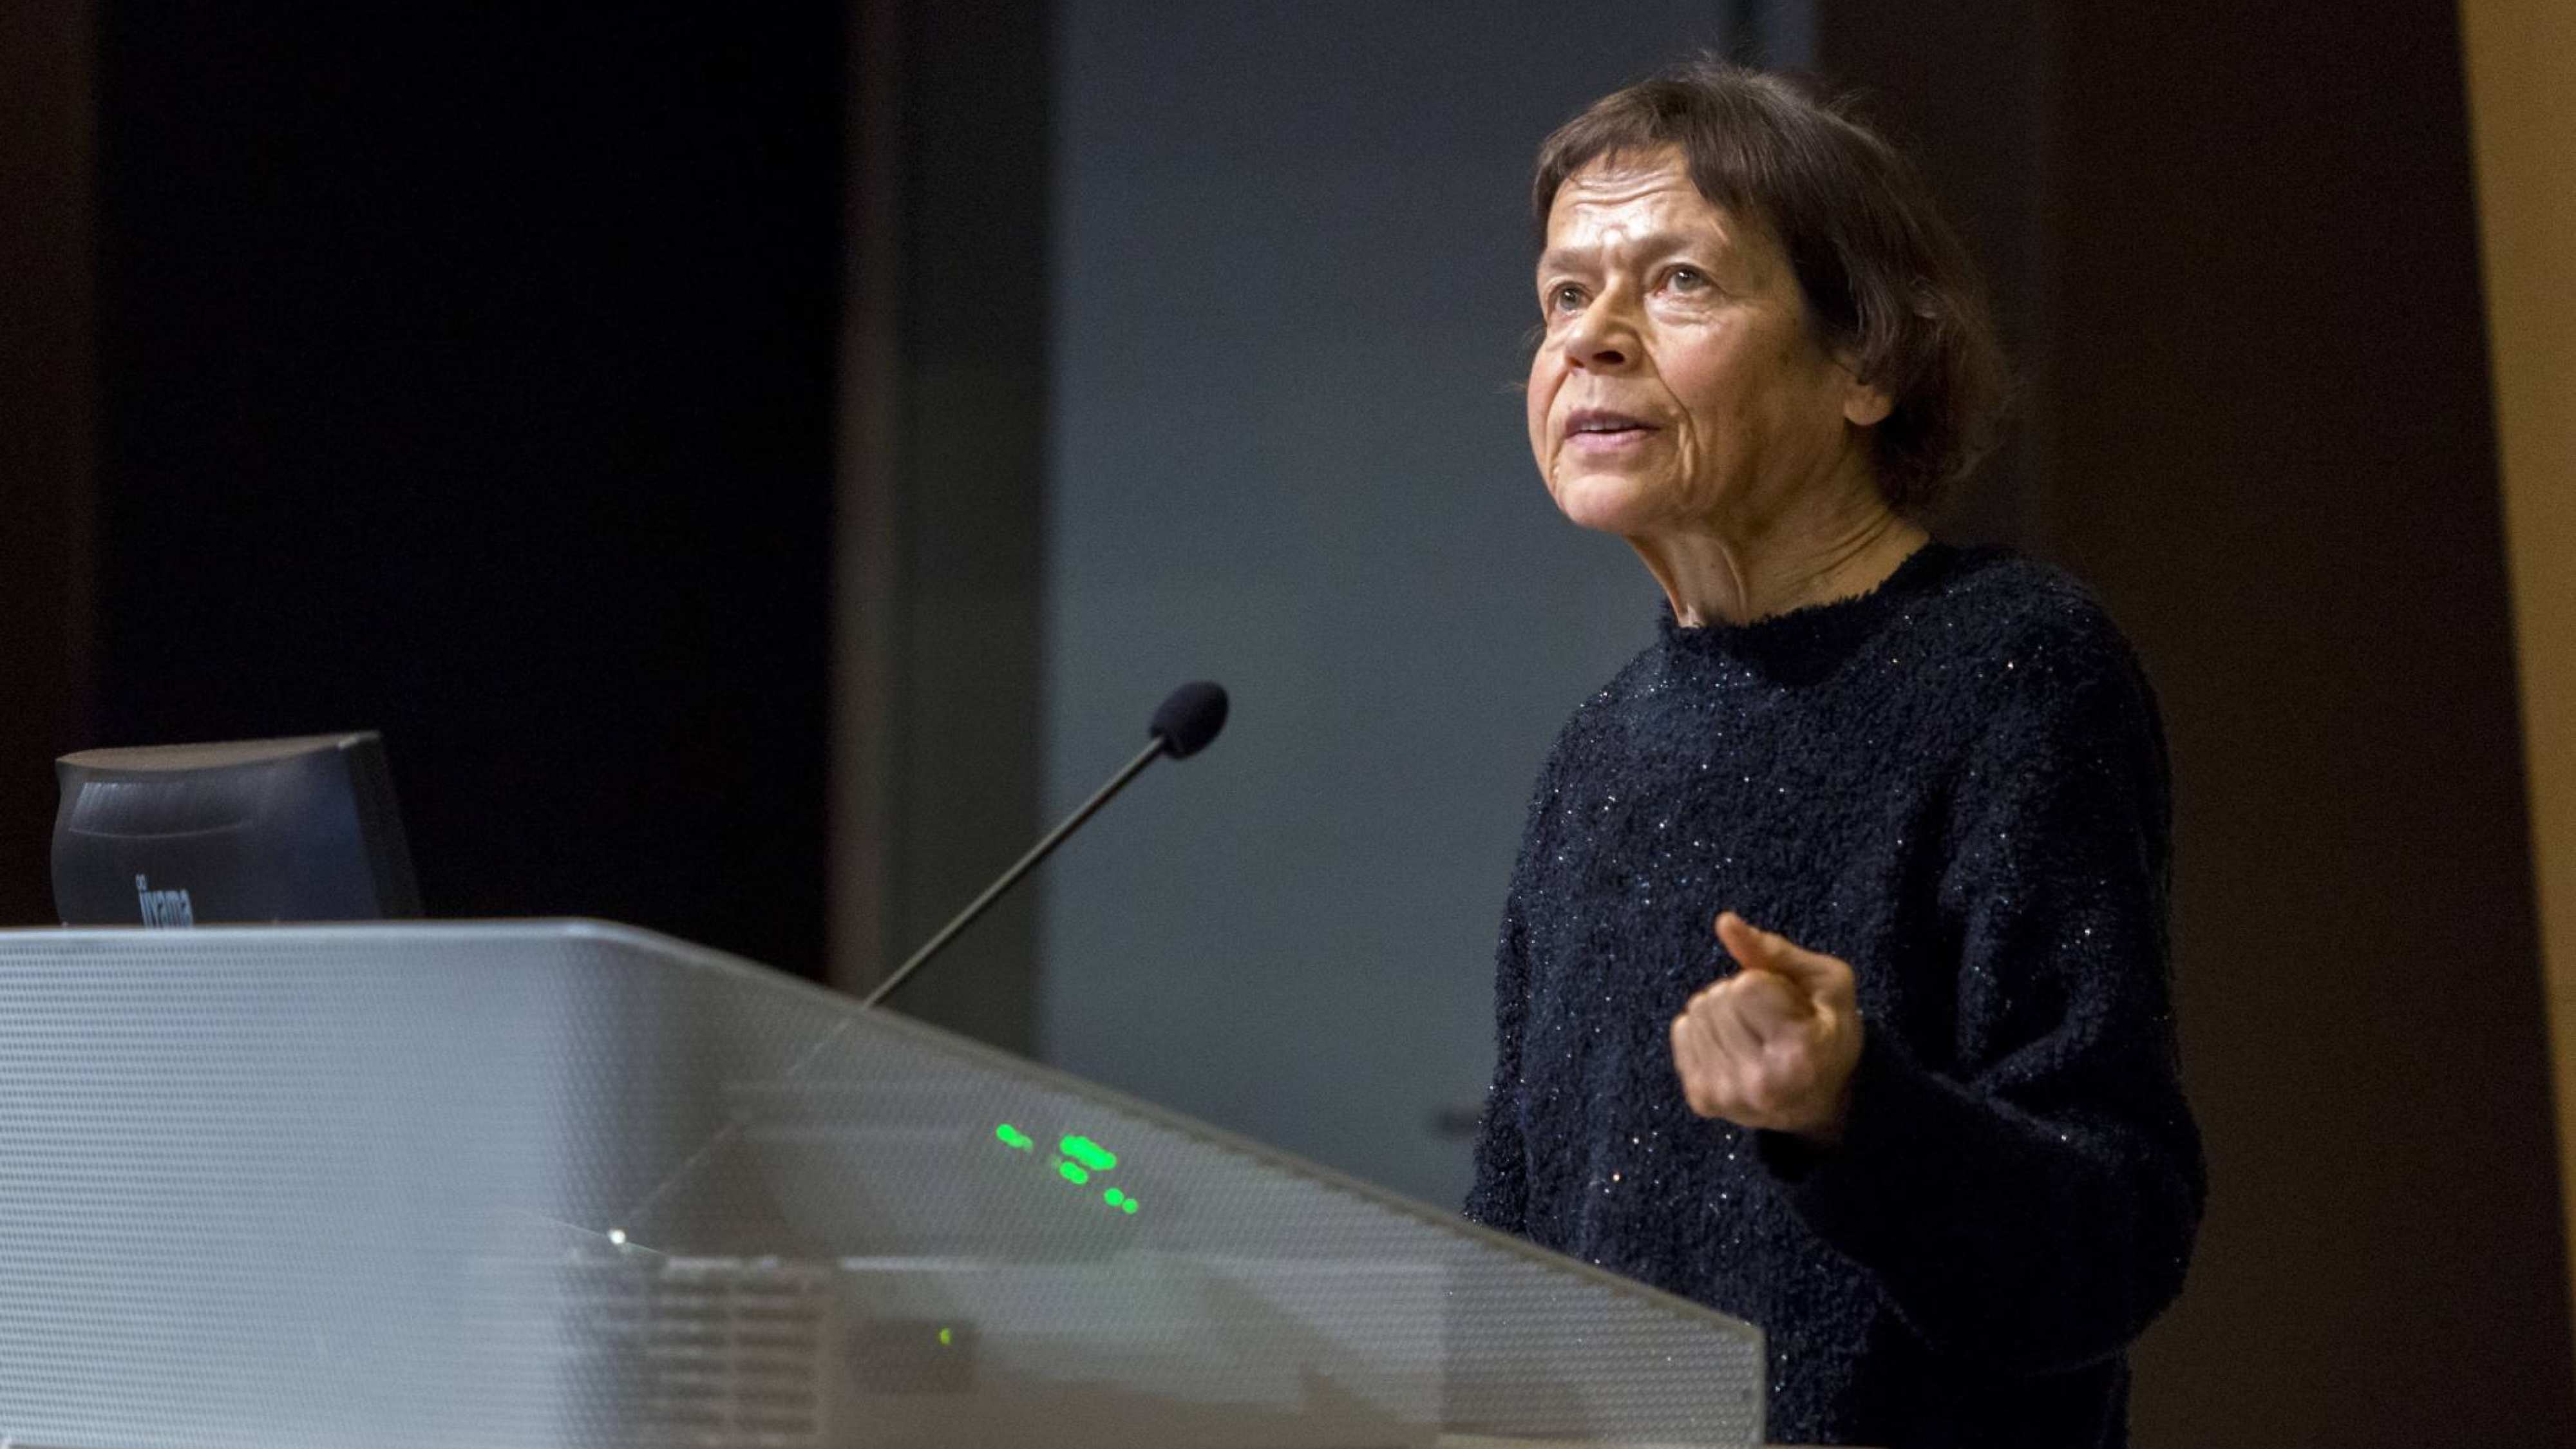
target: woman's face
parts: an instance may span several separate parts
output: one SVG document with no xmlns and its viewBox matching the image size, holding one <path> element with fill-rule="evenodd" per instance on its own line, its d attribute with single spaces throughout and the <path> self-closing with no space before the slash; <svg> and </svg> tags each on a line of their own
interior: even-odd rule
<svg viewBox="0 0 2576 1449">
<path fill-rule="evenodd" d="M 1885 397 L 1862 386 L 1813 340 L 1795 272 L 1767 226 L 1716 207 L 1697 192 L 1677 151 L 1603 158 L 1568 178 L 1554 198 L 1536 281 L 1546 334 L 1533 359 L 1526 398 L 1534 457 L 1557 505 L 1575 523 L 1633 538 L 1774 518 L 1806 489 L 1868 465 L 1868 428 L 1887 413 Z"/>
</svg>

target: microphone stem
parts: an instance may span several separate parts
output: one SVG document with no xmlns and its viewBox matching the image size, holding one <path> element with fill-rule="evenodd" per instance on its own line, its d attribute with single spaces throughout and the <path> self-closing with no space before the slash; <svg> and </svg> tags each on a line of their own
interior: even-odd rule
<svg viewBox="0 0 2576 1449">
<path fill-rule="evenodd" d="M 872 1008 L 892 992 L 1129 783 L 1140 772 L 1167 749 L 1167 740 L 1156 734 L 1149 744 L 1093 795 L 1033 847 L 863 1000 L 863 1008 Z"/>
</svg>

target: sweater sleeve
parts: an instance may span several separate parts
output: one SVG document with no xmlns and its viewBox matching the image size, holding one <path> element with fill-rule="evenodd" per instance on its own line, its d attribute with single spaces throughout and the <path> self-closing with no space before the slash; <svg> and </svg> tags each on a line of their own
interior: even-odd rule
<svg viewBox="0 0 2576 1449">
<path fill-rule="evenodd" d="M 1519 1108 L 1521 1043 L 1528 999 L 1527 938 L 1517 879 L 1506 903 L 1505 917 L 1497 948 L 1495 977 L 1496 1063 L 1485 1101 L 1474 1156 L 1474 1175 L 1464 1209 L 1466 1217 L 1498 1230 L 1518 1234 L 1526 1231 L 1527 1161 Z"/>
<path fill-rule="evenodd" d="M 1957 953 L 1957 1038 L 1951 1075 L 1926 1069 L 1891 1032 L 1867 1025 L 1842 1145 L 1824 1152 L 1779 1134 L 1759 1133 L 1759 1154 L 1793 1208 L 1818 1235 L 1871 1273 L 1909 1326 L 1933 1349 L 2010 1373 L 2062 1371 L 2122 1350 L 2179 1291 L 2206 1192 L 2199 1140 L 2180 1091 L 2165 942 L 2170 789 L 2161 731 L 2145 680 L 2118 640 L 2058 640 L 2014 652 L 2014 688 L 1987 723 L 1953 795 L 1936 915 Z"/>
</svg>

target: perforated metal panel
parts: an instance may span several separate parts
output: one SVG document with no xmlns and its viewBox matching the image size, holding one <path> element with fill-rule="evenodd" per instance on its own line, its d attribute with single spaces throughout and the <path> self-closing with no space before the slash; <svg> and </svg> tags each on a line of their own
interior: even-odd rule
<svg viewBox="0 0 2576 1449">
<path fill-rule="evenodd" d="M 573 1445 L 1429 1446 L 1482 1435 L 1579 1443 L 1746 1445 L 1761 1435 L 1762 1341 L 1746 1326 L 1134 1102 L 774 973 L 645 933 L 584 922 L 126 932 L 0 932 L 0 1441 L 25 1446 Z"/>
</svg>

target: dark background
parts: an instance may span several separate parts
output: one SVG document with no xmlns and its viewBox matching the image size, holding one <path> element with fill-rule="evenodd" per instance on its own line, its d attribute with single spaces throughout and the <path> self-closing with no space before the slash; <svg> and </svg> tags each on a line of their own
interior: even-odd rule
<svg viewBox="0 0 2576 1449">
<path fill-rule="evenodd" d="M 841 14 L 812 3 L 582 14 L 547 5 L 405 16 L 354 6 L 289 13 L 139 2 L 102 7 L 97 35 L 97 464 L 86 742 L 110 745 L 376 728 L 385 732 L 427 909 L 442 917 L 574 912 L 642 922 L 816 975 L 822 967 L 823 778 L 839 236 Z M 44 904 L 13 871 L 10 916 L 40 920 Z"/>
<path fill-rule="evenodd" d="M 407 16 L 207 14 L 172 4 L 25 4 L 0 21 L 0 922 L 44 923 L 52 755 L 77 746 L 376 726 L 386 731 L 429 907 L 437 914 L 606 914 L 856 984 L 1003 861 L 1036 819 L 1033 651 L 968 649 L 1031 622 L 1045 406 L 1043 289 L 1046 7 L 872 2 L 586 11 L 555 4 Z M 2212 1210 L 2187 1295 L 2137 1353 L 2141 1444 L 2566 1442 L 2576 1419 L 2455 16 L 2449 4 L 2099 7 L 1824 0 L 1814 16 L 1815 57 L 1914 144 L 1992 272 L 2028 383 L 2021 436 L 1959 526 L 2058 558 L 2095 583 L 2138 642 L 2164 699 L 2179 782 L 2176 959 L 2189 1079 L 2211 1146 Z M 985 938 L 982 983 L 924 1008 L 1001 1042 L 1026 1044 L 1035 957 L 1025 918 Z"/>
</svg>

